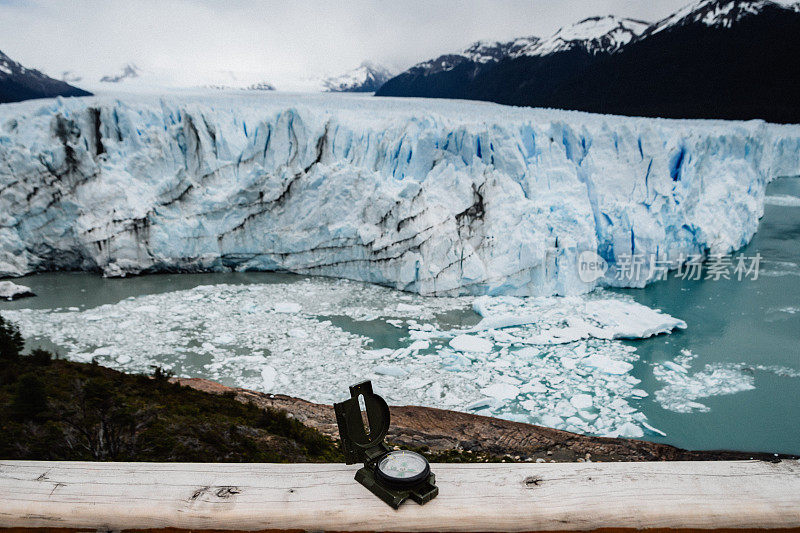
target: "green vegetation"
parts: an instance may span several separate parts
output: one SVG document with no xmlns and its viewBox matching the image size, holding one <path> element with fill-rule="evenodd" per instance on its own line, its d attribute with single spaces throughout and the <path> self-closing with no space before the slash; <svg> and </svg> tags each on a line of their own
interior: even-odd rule
<svg viewBox="0 0 800 533">
<path fill-rule="evenodd" d="M 343 458 L 335 442 L 278 410 L 264 409 L 237 401 L 232 394 L 211 394 L 170 382 L 171 375 L 156 367 L 152 376 L 126 374 L 94 364 L 76 363 L 58 359 L 47 351 L 35 350 L 29 355 L 22 355 L 24 342 L 16 327 L 0 318 L 0 459 L 213 462 L 343 462 Z"/>
</svg>

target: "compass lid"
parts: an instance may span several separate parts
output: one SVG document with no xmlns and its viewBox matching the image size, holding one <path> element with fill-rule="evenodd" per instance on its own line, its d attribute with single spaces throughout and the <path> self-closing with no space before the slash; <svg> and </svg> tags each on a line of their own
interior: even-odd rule
<svg viewBox="0 0 800 533">
<path fill-rule="evenodd" d="M 347 465 L 365 461 L 375 458 L 378 449 L 382 454 L 384 446 L 383 441 L 389 429 L 390 417 L 389 407 L 383 398 L 373 392 L 371 381 L 366 381 L 349 387 L 351 398 L 334 405 L 339 432 Z M 367 423 L 365 427 L 359 400 L 359 397 L 363 399 L 367 417 Z"/>
</svg>

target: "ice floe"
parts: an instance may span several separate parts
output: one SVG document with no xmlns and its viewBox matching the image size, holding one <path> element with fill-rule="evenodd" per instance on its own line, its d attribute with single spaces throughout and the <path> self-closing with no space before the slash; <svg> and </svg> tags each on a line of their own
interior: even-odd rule
<svg viewBox="0 0 800 533">
<path fill-rule="evenodd" d="M 479 323 L 467 331 L 474 332 L 533 325 L 542 325 L 533 334 L 529 331 L 523 342 L 530 344 L 551 344 L 568 343 L 592 337 L 600 339 L 639 339 L 686 328 L 685 322 L 630 300 L 598 296 L 599 292 L 586 297 L 538 298 L 496 297 L 483 296 L 476 299 L 473 305 L 474 311 L 483 317 Z M 519 340 L 512 337 L 508 340 Z"/>
<path fill-rule="evenodd" d="M 279 392 L 327 403 L 340 400 L 348 386 L 361 379 L 372 379 L 390 403 L 425 405 L 469 411 L 590 434 L 636 437 L 661 434 L 641 411 L 640 401 L 649 396 L 633 373 L 639 357 L 635 347 L 620 338 L 644 337 L 686 326 L 681 320 L 633 302 L 630 298 L 605 291 L 583 296 L 535 298 L 481 297 L 426 298 L 358 282 L 309 277 L 293 282 L 246 285 L 208 285 L 180 291 L 127 298 L 119 302 L 85 310 L 76 308 L 4 310 L 3 316 L 17 323 L 26 337 L 50 339 L 69 359 L 97 362 L 127 371 L 150 372 L 150 365 L 160 365 L 182 376 L 211 378 L 228 384 L 269 392 Z M 714 369 L 698 374 L 689 373 L 692 355 L 682 354 L 669 364 L 657 365 L 652 371 L 666 384 L 653 398 L 669 410 L 702 410 L 701 398 L 743 390 L 750 382 L 742 381 L 743 368 Z M 371 338 L 371 329 L 384 322 L 395 335 L 387 341 L 384 332 Z M 477 310 L 482 318 L 477 327 L 466 326 L 477 320 L 472 310 Z M 526 317 L 514 324 L 510 317 Z"/>
<path fill-rule="evenodd" d="M 732 394 L 755 389 L 755 371 L 767 372 L 784 377 L 800 377 L 800 371 L 785 367 L 773 365 L 750 365 L 743 363 L 711 363 L 704 365 L 703 369 L 696 372 L 690 372 L 693 361 L 698 358 L 696 354 L 684 349 L 674 361 L 667 361 L 654 366 L 653 373 L 657 379 L 665 383 L 665 387 L 655 392 L 655 399 L 665 409 L 680 413 L 703 412 L 710 411 L 709 407 L 698 401 L 708 397 Z"/>
<path fill-rule="evenodd" d="M 30 288 L 26 286 L 13 283 L 9 281 L 0 281 L 0 299 L 13 300 L 28 296 L 34 296 L 34 294 Z"/>
<path fill-rule="evenodd" d="M 788 207 L 800 207 L 800 197 L 789 195 L 769 195 L 765 197 L 765 205 L 779 206 Z"/>
<path fill-rule="evenodd" d="M 488 353 L 492 351 L 494 347 L 494 343 L 487 339 L 475 336 L 467 335 L 458 335 L 448 342 L 453 349 L 462 352 L 473 352 Z"/>
</svg>

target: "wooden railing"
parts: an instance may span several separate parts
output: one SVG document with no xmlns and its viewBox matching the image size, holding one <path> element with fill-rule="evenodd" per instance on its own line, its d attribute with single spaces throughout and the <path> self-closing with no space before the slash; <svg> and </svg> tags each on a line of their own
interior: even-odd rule
<svg viewBox="0 0 800 533">
<path fill-rule="evenodd" d="M 800 530 L 800 461 L 787 460 L 777 463 L 753 461 L 727 462 L 444 464 L 432 465 L 441 494 L 423 507 L 408 501 L 396 512 L 352 480 L 356 467 L 332 464 L 223 464 L 50 462 L 0 461 L 0 527 L 111 531 L 141 529 L 265 531 L 269 530 L 388 531 L 509 531 L 592 530 L 601 528 L 678 529 L 784 528 Z"/>
</svg>

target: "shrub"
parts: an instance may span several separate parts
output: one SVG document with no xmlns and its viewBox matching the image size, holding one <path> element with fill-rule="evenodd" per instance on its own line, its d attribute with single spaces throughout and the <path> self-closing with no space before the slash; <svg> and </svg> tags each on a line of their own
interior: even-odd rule
<svg viewBox="0 0 800 533">
<path fill-rule="evenodd" d="M 43 412 L 47 410 L 47 397 L 44 384 L 35 374 L 28 373 L 20 377 L 17 384 L 16 391 L 11 402 L 11 409 L 12 415 L 19 419 L 34 419 L 39 417 Z"/>
<path fill-rule="evenodd" d="M 24 346 L 24 341 L 17 327 L 12 323 L 6 322 L 0 314 L 0 362 L 12 362 L 18 360 L 20 353 Z"/>
</svg>

